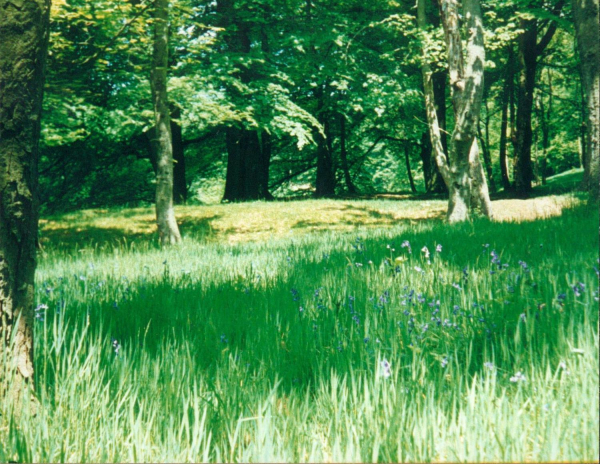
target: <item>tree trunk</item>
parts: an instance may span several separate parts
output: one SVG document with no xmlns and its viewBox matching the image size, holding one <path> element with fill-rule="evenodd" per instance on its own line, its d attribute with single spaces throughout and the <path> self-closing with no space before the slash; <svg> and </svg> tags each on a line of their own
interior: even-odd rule
<svg viewBox="0 0 600 464">
<path fill-rule="evenodd" d="M 27 2 L 0 0 L 0 399 L 6 398 L 14 405 L 16 414 L 20 413 L 26 388 L 34 388 L 33 365 L 34 278 L 36 263 L 36 246 L 38 226 L 38 202 L 37 191 L 39 140 L 44 77 L 44 65 L 47 51 L 50 4 L 50 0 L 31 0 Z"/>
<path fill-rule="evenodd" d="M 329 124 L 324 116 L 321 121 L 324 129 L 325 137 L 320 132 L 316 134 L 317 142 L 317 166 L 315 186 L 315 197 L 319 198 L 328 197 L 333 197 L 335 194 L 335 175 L 333 165 L 332 153 L 329 148 L 327 140 L 330 136 Z"/>
<path fill-rule="evenodd" d="M 573 0 L 573 11 L 578 48 L 581 64 L 581 73 L 586 105 L 586 144 L 584 166 L 584 177 L 582 187 L 597 199 L 599 195 L 600 169 L 600 51 L 599 24 L 599 0 Z"/>
<path fill-rule="evenodd" d="M 505 81 L 504 83 L 502 97 L 502 112 L 500 134 L 500 140 L 499 155 L 501 172 L 502 184 L 505 192 L 509 191 L 511 187 L 508 171 L 507 148 L 508 113 L 511 89 L 514 80 L 513 71 L 512 50 L 509 49 L 509 59 L 507 60 Z"/>
<path fill-rule="evenodd" d="M 533 101 L 537 64 L 536 46 L 537 40 L 537 20 L 521 20 L 521 27 L 524 31 L 518 39 L 518 58 L 520 69 L 517 92 L 516 133 L 516 146 L 514 172 L 515 188 L 517 195 L 523 197 L 528 196 L 531 191 L 533 178 L 533 174 L 531 154 L 532 134 L 532 123 Z"/>
<path fill-rule="evenodd" d="M 259 139 L 257 131 L 231 127 L 226 130 L 226 144 L 228 155 L 225 191 L 223 200 L 233 202 L 266 199 L 272 198 L 268 191 L 268 172 L 270 160 L 270 140 L 268 134 L 263 134 L 263 144 Z"/>
<path fill-rule="evenodd" d="M 270 136 L 264 132 L 260 134 L 258 130 L 251 130 L 244 127 L 231 127 L 226 130 L 226 142 L 228 157 L 225 192 L 222 200 L 233 202 L 273 198 L 268 189 L 268 183 L 271 152 L 271 145 Z M 235 0 L 217 0 L 217 11 L 220 15 L 219 24 L 225 31 L 225 40 L 229 53 L 244 55 L 251 53 L 251 31 L 249 25 L 238 17 L 235 7 Z M 250 83 L 256 76 L 253 70 L 244 66 L 236 66 L 242 83 Z M 268 48 L 264 27 L 261 31 L 261 50 L 266 53 Z"/>
<path fill-rule="evenodd" d="M 467 21 L 466 27 L 470 32 L 465 48 L 460 36 L 458 4 L 456 0 L 444 0 L 440 3 L 448 56 L 448 65 L 455 120 L 455 124 L 447 154 L 443 149 L 441 133 L 435 106 L 431 67 L 425 59 L 422 64 L 422 69 L 426 107 L 432 145 L 438 167 L 449 190 L 448 222 L 456 222 L 468 219 L 470 210 L 479 207 L 484 215 L 491 216 L 491 207 L 487 185 L 480 160 L 476 137 L 481 107 L 483 88 L 483 67 L 485 60 L 485 52 L 483 44 L 483 27 L 479 0 L 463 0 L 463 16 Z M 425 0 L 418 0 L 418 17 L 419 27 L 423 32 L 426 28 Z M 423 56 L 428 56 L 428 51 L 424 50 Z M 466 50 L 466 56 L 463 55 L 463 46 Z"/>
<path fill-rule="evenodd" d="M 417 193 L 412 173 L 410 162 L 410 145 L 408 141 L 404 141 L 404 145 L 405 163 L 409 180 L 411 191 L 413 193 Z"/>
<path fill-rule="evenodd" d="M 489 149 L 489 140 L 488 121 L 486 121 L 486 131 L 485 138 L 481 131 L 478 127 L 478 139 L 481 146 L 481 150 L 483 155 L 485 170 L 491 191 L 494 192 L 496 191 L 495 182 L 493 176 L 493 170 L 490 150 Z"/>
<path fill-rule="evenodd" d="M 340 126 L 340 155 L 345 182 L 347 190 L 350 195 L 356 194 L 357 192 L 356 188 L 352 181 L 350 174 L 347 157 L 346 140 L 346 119 L 344 114 L 339 114 Z"/>
<path fill-rule="evenodd" d="M 522 19 L 519 26 L 523 31 L 519 37 L 518 44 L 518 60 L 520 68 L 517 93 L 516 138 L 514 171 L 515 189 L 518 196 L 527 197 L 530 193 L 532 188 L 533 172 L 531 155 L 533 102 L 538 58 L 549 44 L 556 30 L 557 24 L 553 22 L 549 24 L 547 29 L 538 43 L 538 29 L 539 25 L 537 19 Z M 552 13 L 558 15 L 566 0 L 558 0 L 554 5 Z"/>
<path fill-rule="evenodd" d="M 154 13 L 154 31 L 153 58 L 151 78 L 152 95 L 154 103 L 157 171 L 156 180 L 156 213 L 159 237 L 162 245 L 173 244 L 180 242 L 181 238 L 174 213 L 173 204 L 173 153 L 170 114 L 168 105 L 167 88 L 168 50 L 169 7 L 168 0 L 155 0 Z"/>
</svg>

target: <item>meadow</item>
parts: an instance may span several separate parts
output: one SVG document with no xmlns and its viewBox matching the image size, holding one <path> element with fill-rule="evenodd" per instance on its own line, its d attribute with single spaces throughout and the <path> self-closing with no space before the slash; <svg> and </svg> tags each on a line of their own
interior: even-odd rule
<svg viewBox="0 0 600 464">
<path fill-rule="evenodd" d="M 598 206 L 568 196 L 504 203 L 497 222 L 481 219 L 455 225 L 443 223 L 444 202 L 382 199 L 371 201 L 315 201 L 182 207 L 177 210 L 186 240 L 179 246 L 161 250 L 149 231 L 152 209 L 85 211 L 43 219 L 37 279 L 35 353 L 38 412 L 14 418 L 10 404 L 0 404 L 0 461 L 56 462 L 163 461 L 322 462 L 496 462 L 599 461 L 598 350 Z"/>
</svg>

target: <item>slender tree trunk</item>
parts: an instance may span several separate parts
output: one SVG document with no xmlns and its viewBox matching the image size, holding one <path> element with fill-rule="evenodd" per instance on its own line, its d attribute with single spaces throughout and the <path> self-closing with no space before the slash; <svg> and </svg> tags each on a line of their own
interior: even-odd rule
<svg viewBox="0 0 600 464">
<path fill-rule="evenodd" d="M 447 48 L 449 74 L 455 119 L 455 124 L 447 154 L 443 149 L 440 127 L 435 106 L 431 67 L 425 59 L 422 64 L 422 69 L 426 107 L 432 145 L 438 167 L 449 190 L 448 219 L 450 223 L 468 219 L 470 210 L 478 207 L 485 216 L 491 216 L 491 207 L 487 185 L 480 160 L 476 137 L 481 107 L 483 88 L 483 67 L 485 59 L 485 52 L 483 44 L 483 26 L 479 0 L 463 0 L 463 17 L 466 21 L 466 27 L 470 32 L 466 45 L 461 41 L 458 5 L 457 0 L 442 0 L 441 10 Z M 424 0 L 418 0 L 418 20 L 420 29 L 425 32 L 426 20 Z M 463 46 L 466 50 L 466 56 L 463 55 Z M 427 51 L 422 54 L 427 57 Z"/>
<path fill-rule="evenodd" d="M 580 55 L 582 84 L 584 91 L 586 106 L 586 134 L 583 188 L 588 191 L 597 199 L 599 195 L 600 169 L 600 51 L 599 24 L 599 0 L 573 0 L 573 10 L 578 49 Z"/>
<path fill-rule="evenodd" d="M 502 112 L 500 134 L 500 142 L 499 155 L 501 172 L 502 184 L 505 192 L 510 190 L 511 188 L 508 171 L 507 148 L 508 113 L 510 97 L 510 87 L 512 86 L 514 78 L 513 75 L 512 50 L 509 50 L 509 59 L 507 60 L 505 80 L 503 88 L 502 99 Z"/>
<path fill-rule="evenodd" d="M 518 89 L 516 123 L 516 156 L 514 168 L 515 189 L 518 196 L 528 196 L 532 188 L 533 172 L 531 155 L 533 102 L 537 63 L 536 47 L 537 39 L 537 29 L 536 20 L 521 20 L 521 27 L 524 31 L 519 38 L 518 57 L 520 68 L 518 83 Z"/>
<path fill-rule="evenodd" d="M 20 414 L 26 388 L 34 388 L 33 346 L 34 298 L 34 276 L 36 264 L 36 246 L 38 227 L 38 201 L 37 192 L 39 140 L 44 77 L 44 65 L 47 51 L 50 5 L 50 0 L 32 0 L 25 2 L 0 0 L 0 399 L 6 398 L 14 405 L 16 414 Z"/>
<path fill-rule="evenodd" d="M 490 119 L 489 110 L 487 104 L 487 95 L 485 95 L 485 106 L 486 110 L 484 123 L 485 131 L 483 135 L 481 129 L 481 124 L 478 124 L 478 138 L 481 149 L 483 155 L 485 170 L 491 191 L 495 193 L 496 189 L 493 173 L 492 161 L 491 158 L 489 136 L 489 129 Z"/>
<path fill-rule="evenodd" d="M 405 141 L 404 144 L 405 164 L 412 194 L 413 193 L 417 193 L 412 173 L 410 162 L 410 145 L 408 141 Z"/>
<path fill-rule="evenodd" d="M 522 19 L 519 26 L 523 31 L 519 37 L 518 44 L 518 60 L 520 68 L 518 83 L 515 159 L 514 171 L 515 189 L 518 196 L 527 197 L 532 190 L 533 172 L 531 153 L 531 146 L 533 137 L 532 128 L 532 121 L 535 83 L 538 59 L 550 42 L 556 30 L 556 22 L 549 23 L 545 33 L 538 42 L 538 32 L 539 24 L 537 19 Z M 557 0 L 553 6 L 552 13 L 558 15 L 566 0 Z"/>
<path fill-rule="evenodd" d="M 320 121 L 323 125 L 325 136 L 320 133 L 316 133 L 317 143 L 317 166 L 315 186 L 315 198 L 333 197 L 335 194 L 335 176 L 332 155 L 328 145 L 328 139 L 330 136 L 330 131 L 329 124 L 324 114 Z"/>
<path fill-rule="evenodd" d="M 154 30 L 153 57 L 151 83 L 154 106 L 156 138 L 157 173 L 156 180 L 156 213 L 159 236 L 162 245 L 173 244 L 180 242 L 181 238 L 175 216 L 173 206 L 173 153 L 170 114 L 168 105 L 167 88 L 169 8 L 168 0 L 154 0 Z"/>
<path fill-rule="evenodd" d="M 353 195 L 357 193 L 356 188 L 351 179 L 347 157 L 346 140 L 346 119 L 344 114 L 339 114 L 340 128 L 340 155 L 345 182 L 349 195 Z"/>
</svg>

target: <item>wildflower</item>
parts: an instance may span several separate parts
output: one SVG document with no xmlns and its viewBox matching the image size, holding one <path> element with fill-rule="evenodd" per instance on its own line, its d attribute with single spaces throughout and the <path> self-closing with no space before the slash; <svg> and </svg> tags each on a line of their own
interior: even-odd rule
<svg viewBox="0 0 600 464">
<path fill-rule="evenodd" d="M 388 360 L 384 358 L 380 363 L 381 370 L 380 371 L 380 376 L 384 378 L 388 378 L 392 375 L 391 370 L 391 365 Z"/>
<path fill-rule="evenodd" d="M 580 297 L 585 289 L 585 284 L 581 282 L 577 283 L 577 284 L 572 286 L 572 288 L 574 292 L 576 297 Z"/>
<path fill-rule="evenodd" d="M 40 304 L 34 309 L 35 313 L 35 319 L 36 319 L 40 321 L 44 321 L 45 313 L 45 312 L 48 308 L 49 307 L 45 304 Z"/>
<path fill-rule="evenodd" d="M 456 289 L 460 291 L 462 290 L 461 286 L 457 283 L 453 283 L 452 286 Z"/>
<path fill-rule="evenodd" d="M 424 324 L 422 327 L 422 331 L 423 333 L 427 332 L 427 331 L 429 327 L 429 325 L 428 324 Z"/>
<path fill-rule="evenodd" d="M 564 302 L 565 298 L 566 300 L 566 295 L 565 293 L 561 293 L 557 295 L 557 299 L 560 303 Z"/>
<path fill-rule="evenodd" d="M 443 252 L 442 251 L 442 246 L 441 244 L 437 244 L 436 247 L 435 251 L 439 253 Z"/>
<path fill-rule="evenodd" d="M 526 262 L 520 260 L 518 263 L 522 268 L 525 272 L 529 272 L 530 270 Z"/>
<path fill-rule="evenodd" d="M 422 253 L 424 253 L 426 259 L 429 259 L 430 255 L 430 253 L 427 247 L 425 245 L 421 250 Z"/>
<path fill-rule="evenodd" d="M 299 299 L 299 291 L 297 289 L 293 288 L 292 287 L 290 291 L 293 297 L 293 301 L 298 301 Z"/>
<path fill-rule="evenodd" d="M 402 248 L 407 248 L 407 249 L 410 255 L 412 252 L 410 244 L 408 240 L 404 240 L 401 245 Z"/>
<path fill-rule="evenodd" d="M 226 344 L 228 343 L 228 339 L 227 339 L 225 334 L 221 334 L 220 338 L 220 342 Z"/>
<path fill-rule="evenodd" d="M 484 365 L 485 368 L 489 370 L 493 371 L 495 368 L 494 364 L 490 362 L 485 362 Z"/>
<path fill-rule="evenodd" d="M 418 266 L 416 266 L 414 267 L 415 271 L 422 273 L 424 273 L 423 269 Z"/>
<path fill-rule="evenodd" d="M 111 337 L 111 344 L 115 354 L 118 358 L 121 346 L 119 342 L 115 339 L 112 339 Z"/>
<path fill-rule="evenodd" d="M 520 321 L 525 322 L 526 322 L 527 317 L 525 313 L 521 313 L 520 316 Z"/>
<path fill-rule="evenodd" d="M 523 375 L 521 371 L 518 371 L 514 376 L 510 377 L 510 382 L 515 383 L 520 382 L 524 382 L 526 381 L 526 377 Z"/>
<path fill-rule="evenodd" d="M 418 293 L 416 297 L 417 301 L 420 303 L 424 303 L 426 301 L 422 294 L 420 293 Z"/>
<path fill-rule="evenodd" d="M 447 366 L 448 362 L 448 358 L 446 357 L 445 357 L 441 360 L 441 364 L 440 362 L 442 368 L 445 368 Z"/>
</svg>

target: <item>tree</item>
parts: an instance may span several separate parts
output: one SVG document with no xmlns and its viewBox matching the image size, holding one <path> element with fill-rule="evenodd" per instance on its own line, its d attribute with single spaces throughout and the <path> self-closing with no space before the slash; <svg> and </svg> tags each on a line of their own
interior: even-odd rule
<svg viewBox="0 0 600 464">
<path fill-rule="evenodd" d="M 433 148 L 437 165 L 449 191 L 448 222 L 456 222 L 468 219 L 470 209 L 479 208 L 484 215 L 491 217 L 491 206 L 487 184 L 479 156 L 479 150 L 476 138 L 482 101 L 485 54 L 483 39 L 483 24 L 479 0 L 463 0 L 463 14 L 468 32 L 465 57 L 460 32 L 458 1 L 454 0 L 443 0 L 440 5 L 448 57 L 448 65 L 455 122 L 447 154 L 443 149 L 441 133 L 436 111 L 431 67 L 426 59 L 423 60 L 422 69 L 427 116 Z M 424 34 L 427 25 L 424 0 L 418 0 L 418 19 L 419 27 Z M 427 38 L 423 33 L 423 39 L 426 46 Z M 427 58 L 427 52 L 424 48 L 423 56 Z"/>
<path fill-rule="evenodd" d="M 37 170 L 44 75 L 44 68 L 48 39 L 50 0 L 33 0 L 26 2 L 0 0 L 0 366 L 8 366 L 8 371 L 0 369 L 0 397 L 6 395 L 18 406 L 22 403 L 24 389 L 28 386 L 34 388 L 33 367 L 34 276 L 36 264 L 36 246 L 38 226 Z"/>
<path fill-rule="evenodd" d="M 600 169 L 600 52 L 599 21 L 599 0 L 573 0 L 573 14 L 578 48 L 580 60 L 582 83 L 586 108 L 586 147 L 583 160 L 584 170 L 583 188 L 591 192 L 594 197 L 598 199 L 599 193 Z"/>
<path fill-rule="evenodd" d="M 167 89 L 169 9 L 168 0 L 155 0 L 154 7 L 154 29 L 153 58 L 151 76 L 151 82 L 154 107 L 156 139 L 155 145 L 157 166 L 156 181 L 156 211 L 158 230 L 161 244 L 174 244 L 180 242 L 181 238 L 174 213 L 173 202 L 173 152 L 170 113 L 168 104 Z"/>
<path fill-rule="evenodd" d="M 516 124 L 516 135 L 514 177 L 516 194 L 520 196 L 526 196 L 530 193 L 534 176 L 531 155 L 531 148 L 533 135 L 532 126 L 532 118 L 534 99 L 534 94 L 538 64 L 538 60 L 552 39 L 557 29 L 557 21 L 541 21 L 533 15 L 521 17 L 520 27 L 523 31 L 518 40 L 517 58 L 520 70 L 518 78 Z M 558 15 L 566 0 L 558 0 L 552 10 L 552 14 Z M 538 42 L 538 36 L 544 25 L 548 26 Z"/>
</svg>

